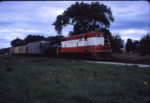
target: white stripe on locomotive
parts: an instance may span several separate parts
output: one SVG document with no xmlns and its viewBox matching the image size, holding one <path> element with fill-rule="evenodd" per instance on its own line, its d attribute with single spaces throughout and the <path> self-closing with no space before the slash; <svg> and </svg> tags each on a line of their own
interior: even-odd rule
<svg viewBox="0 0 150 103">
<path fill-rule="evenodd" d="M 102 45 L 103 47 L 104 43 L 104 37 L 91 37 L 86 39 L 84 38 L 72 40 L 63 41 L 61 42 L 61 46 L 62 48 L 75 47 L 88 46 L 93 46 Z"/>
</svg>

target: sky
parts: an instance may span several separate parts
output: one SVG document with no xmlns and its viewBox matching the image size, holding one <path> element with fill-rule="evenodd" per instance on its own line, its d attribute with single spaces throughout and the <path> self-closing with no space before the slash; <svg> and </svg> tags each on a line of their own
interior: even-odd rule
<svg viewBox="0 0 150 103">
<path fill-rule="evenodd" d="M 30 34 L 35 35 L 41 35 L 46 37 L 50 36 L 54 36 L 58 34 L 55 30 L 54 26 L 52 25 L 56 19 L 57 16 L 63 13 L 63 11 L 67 9 L 69 7 L 77 1 L 19 1 L 2 1 L 4 2 L 0 2 L 0 48 L 2 48 L 11 47 L 10 42 L 18 37 L 22 39 L 23 39 L 28 35 Z M 150 3 L 146 1 L 99 1 L 99 2 L 104 4 L 111 8 L 113 15 L 115 19 L 111 24 L 110 28 L 109 28 L 113 35 L 114 34 L 119 34 L 125 41 L 129 38 L 136 40 L 138 40 L 150 31 Z M 65 36 L 67 36 L 70 30 L 71 32 L 72 28 L 72 27 L 68 26 L 63 29 L 62 34 Z M 85 1 L 83 2 L 90 3 L 91 3 L 91 1 Z"/>
</svg>

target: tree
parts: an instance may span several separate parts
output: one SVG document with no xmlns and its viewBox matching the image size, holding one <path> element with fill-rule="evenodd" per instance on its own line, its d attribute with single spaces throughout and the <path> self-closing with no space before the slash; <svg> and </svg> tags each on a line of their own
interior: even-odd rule
<svg viewBox="0 0 150 103">
<path fill-rule="evenodd" d="M 45 55 L 47 56 L 51 56 L 52 57 L 57 55 L 57 47 L 60 46 L 61 42 L 61 40 L 63 37 L 64 36 L 60 36 L 56 35 L 58 36 L 50 36 L 45 39 L 45 40 L 49 41 L 49 45 L 46 46 L 44 50 Z"/>
<path fill-rule="evenodd" d="M 109 41 L 112 37 L 112 33 L 108 30 L 110 29 L 102 28 L 101 31 L 102 32 L 105 34 L 108 34 L 103 36 L 107 36 L 109 39 Z"/>
<path fill-rule="evenodd" d="M 50 45 L 55 44 L 60 44 L 61 42 L 61 38 L 62 40 L 63 36 L 57 36 L 59 35 L 55 36 L 50 36 L 45 39 L 50 42 Z"/>
<path fill-rule="evenodd" d="M 24 41 L 21 39 L 17 37 L 17 38 L 11 41 L 11 46 L 13 47 L 20 46 L 24 45 Z"/>
<path fill-rule="evenodd" d="M 31 35 L 29 34 L 24 40 L 24 41 L 26 44 L 31 42 L 40 41 L 45 39 L 44 36 L 36 35 Z"/>
<path fill-rule="evenodd" d="M 134 50 L 134 45 L 132 41 L 133 40 L 129 38 L 128 40 L 127 38 L 127 42 L 125 48 L 126 46 L 126 51 L 127 53 L 135 51 Z"/>
<path fill-rule="evenodd" d="M 123 46 L 124 43 L 120 36 L 118 34 L 116 35 L 111 36 L 110 40 L 111 48 L 112 48 L 112 52 L 118 52 L 116 53 L 121 52 L 120 49 L 124 47 Z"/>
<path fill-rule="evenodd" d="M 140 41 L 136 40 L 134 40 L 133 43 L 133 52 L 135 53 L 139 53 L 140 47 Z"/>
<path fill-rule="evenodd" d="M 71 25 L 73 26 L 73 30 L 72 32 L 71 30 L 69 35 L 78 35 L 82 33 L 93 32 L 101 31 L 102 28 L 109 28 L 110 24 L 110 22 L 113 22 L 114 20 L 114 18 L 111 11 L 111 8 L 106 6 L 107 5 L 101 4 L 98 2 L 93 2 L 90 4 L 89 4 L 82 2 L 80 3 L 76 2 L 76 3 L 72 5 L 64 11 L 62 15 L 58 15 L 55 22 L 53 24 L 55 27 L 55 29 L 60 36 L 62 29 L 66 26 Z"/>
<path fill-rule="evenodd" d="M 141 38 L 140 43 L 140 51 L 142 55 L 146 55 L 146 54 L 150 55 L 150 34 L 148 32 L 148 34 Z"/>
<path fill-rule="evenodd" d="M 140 42 L 137 40 L 133 40 L 129 38 L 128 40 L 127 38 L 127 42 L 125 46 L 126 48 L 126 52 L 128 53 L 132 52 L 133 53 L 139 53 L 140 47 Z"/>
</svg>

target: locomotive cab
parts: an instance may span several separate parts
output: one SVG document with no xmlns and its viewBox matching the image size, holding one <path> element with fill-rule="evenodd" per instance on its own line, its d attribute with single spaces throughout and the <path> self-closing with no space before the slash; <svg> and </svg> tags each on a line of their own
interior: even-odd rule
<svg viewBox="0 0 150 103">
<path fill-rule="evenodd" d="M 94 39 L 97 43 L 94 45 L 93 46 L 94 50 L 93 48 L 93 55 L 92 53 L 93 56 L 92 57 L 96 59 L 107 59 L 111 57 L 112 50 L 111 49 L 109 39 L 107 35 L 108 34 L 104 34 L 100 32 L 100 33 L 95 34 L 94 37 L 97 37 Z"/>
</svg>

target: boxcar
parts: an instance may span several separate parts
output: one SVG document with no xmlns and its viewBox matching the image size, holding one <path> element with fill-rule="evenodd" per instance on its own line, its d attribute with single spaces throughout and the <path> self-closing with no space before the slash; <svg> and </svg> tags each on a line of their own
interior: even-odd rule
<svg viewBox="0 0 150 103">
<path fill-rule="evenodd" d="M 27 46 L 25 45 L 23 46 L 19 46 L 19 54 L 27 54 Z"/>
<path fill-rule="evenodd" d="M 10 54 L 14 54 L 14 47 L 10 47 Z"/>
<path fill-rule="evenodd" d="M 1 53 L 5 55 L 9 55 L 10 53 L 10 46 L 9 48 L 5 48 L 1 49 Z"/>
<path fill-rule="evenodd" d="M 48 42 L 49 41 L 39 41 L 35 42 L 29 43 L 27 45 L 28 50 L 27 48 L 28 54 L 40 54 L 38 55 L 44 54 L 44 48 L 46 44 L 47 46 Z"/>
<path fill-rule="evenodd" d="M 19 54 L 19 46 L 17 47 L 13 47 L 13 54 Z"/>
</svg>

